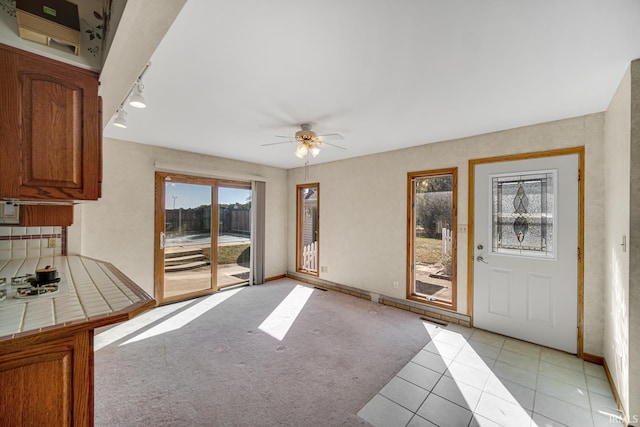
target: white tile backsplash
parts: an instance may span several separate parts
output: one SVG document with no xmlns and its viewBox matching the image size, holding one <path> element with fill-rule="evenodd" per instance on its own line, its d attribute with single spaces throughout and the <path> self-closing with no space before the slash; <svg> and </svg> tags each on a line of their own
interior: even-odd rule
<svg viewBox="0 0 640 427">
<path fill-rule="evenodd" d="M 23 235 L 27 234 L 26 229 L 26 227 L 11 227 L 11 235 L 14 236 Z"/>
<path fill-rule="evenodd" d="M 42 247 L 40 250 L 41 257 L 48 257 L 56 255 L 60 255 L 61 250 L 58 248 L 53 248 Z M 57 249 L 59 250 L 59 252 L 55 253 Z"/>
<path fill-rule="evenodd" d="M 0 240 L 0 260 L 59 256 L 62 255 L 62 238 L 56 237 L 56 247 L 52 248 L 48 248 L 48 238 L 42 238 L 20 239 L 19 237 L 27 235 L 31 236 L 36 235 L 62 235 L 62 227 L 58 226 L 54 227 L 0 227 L 0 236 L 11 236 L 14 240 Z"/>
<path fill-rule="evenodd" d="M 12 250 L 21 249 L 26 249 L 27 245 L 27 240 L 13 240 L 11 241 L 12 245 Z"/>
<path fill-rule="evenodd" d="M 28 247 L 26 251 L 26 257 L 29 258 L 36 258 L 40 256 L 40 249 L 39 247 L 35 248 L 30 248 Z"/>
<path fill-rule="evenodd" d="M 24 240 L 12 240 L 11 243 L 11 259 L 19 259 L 26 258 L 27 256 L 26 245 L 26 241 Z"/>
<path fill-rule="evenodd" d="M 4 240 L 0 241 L 0 260 L 14 259 L 48 257 L 57 256 L 62 255 L 62 249 L 59 245 L 55 248 L 47 248 L 47 239 L 32 239 L 30 240 Z"/>
</svg>

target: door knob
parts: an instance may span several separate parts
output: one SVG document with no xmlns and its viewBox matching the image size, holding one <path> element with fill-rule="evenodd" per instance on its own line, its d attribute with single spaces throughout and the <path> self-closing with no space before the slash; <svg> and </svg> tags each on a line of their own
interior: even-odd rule
<svg viewBox="0 0 640 427">
<path fill-rule="evenodd" d="M 475 259 L 479 262 L 482 262 L 486 264 L 488 264 L 488 262 L 486 262 L 482 256 L 479 256 Z"/>
</svg>

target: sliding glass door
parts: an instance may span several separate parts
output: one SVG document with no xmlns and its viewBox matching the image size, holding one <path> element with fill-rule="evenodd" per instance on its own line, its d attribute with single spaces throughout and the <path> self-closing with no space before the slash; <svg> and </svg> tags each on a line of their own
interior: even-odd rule
<svg viewBox="0 0 640 427">
<path fill-rule="evenodd" d="M 249 282 L 251 277 L 251 188 L 230 187 L 228 183 L 224 186 L 218 186 L 218 228 L 217 251 L 217 286 L 220 288 Z"/>
<path fill-rule="evenodd" d="M 212 226 L 212 202 L 213 194 L 212 187 L 208 185 L 166 181 L 165 189 L 164 274 L 164 287 L 163 299 L 170 299 L 177 296 L 205 293 L 214 289 L 212 279 L 211 256 Z"/>
<path fill-rule="evenodd" d="M 155 276 L 156 299 L 161 303 L 180 300 L 212 293 L 223 287 L 251 283 L 251 184 L 247 182 L 228 181 L 158 172 L 156 176 L 156 231 Z"/>
</svg>

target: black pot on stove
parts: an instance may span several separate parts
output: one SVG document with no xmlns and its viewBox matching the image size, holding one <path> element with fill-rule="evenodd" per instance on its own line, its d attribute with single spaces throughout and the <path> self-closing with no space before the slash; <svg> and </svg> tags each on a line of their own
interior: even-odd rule
<svg viewBox="0 0 640 427">
<path fill-rule="evenodd" d="M 48 283 L 56 281 L 58 278 L 58 273 L 56 268 L 51 266 L 46 266 L 45 268 L 41 268 L 36 270 L 36 282 L 41 283 Z"/>
</svg>

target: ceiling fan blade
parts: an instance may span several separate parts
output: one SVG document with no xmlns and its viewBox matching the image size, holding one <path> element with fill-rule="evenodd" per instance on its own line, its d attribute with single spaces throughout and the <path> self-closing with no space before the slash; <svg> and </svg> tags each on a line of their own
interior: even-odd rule
<svg viewBox="0 0 640 427">
<path fill-rule="evenodd" d="M 339 149 L 347 151 L 345 150 L 348 150 L 344 147 L 339 146 L 325 141 L 324 140 L 321 144 L 321 146 L 328 145 Z"/>
<path fill-rule="evenodd" d="M 333 134 L 329 134 L 317 135 L 317 137 L 321 140 L 329 139 L 338 140 L 343 140 L 344 138 L 341 134 L 335 133 L 331 133 Z"/>
<path fill-rule="evenodd" d="M 290 139 L 293 137 L 289 136 L 276 135 L 273 137 L 280 138 L 285 138 Z"/>
<path fill-rule="evenodd" d="M 263 144 L 259 145 L 263 147 L 266 146 L 270 146 L 284 144 L 289 143 L 293 143 L 297 141 L 291 140 L 290 141 L 286 141 L 271 143 Z"/>
</svg>

